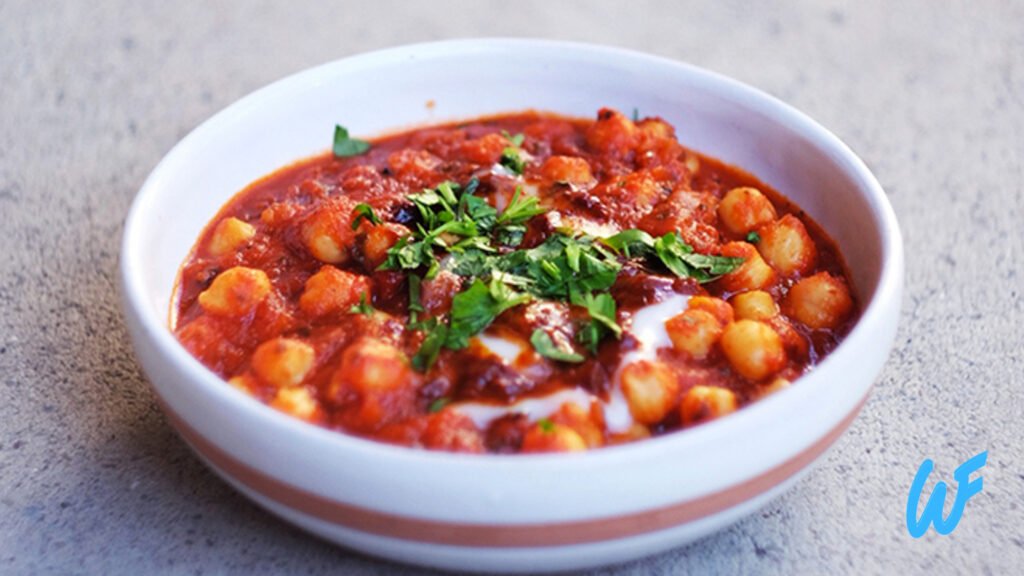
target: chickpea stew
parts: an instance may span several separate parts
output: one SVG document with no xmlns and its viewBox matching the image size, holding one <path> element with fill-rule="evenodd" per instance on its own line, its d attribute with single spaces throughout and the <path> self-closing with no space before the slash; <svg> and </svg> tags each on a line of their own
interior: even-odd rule
<svg viewBox="0 0 1024 576">
<path fill-rule="evenodd" d="M 792 383 L 837 346 L 859 314 L 836 245 L 800 209 L 747 173 L 682 147 L 669 123 L 602 108 L 593 122 L 531 111 L 413 130 L 366 143 L 337 126 L 333 151 L 286 167 L 256 182 L 234 197 L 208 226 L 182 268 L 171 322 L 178 339 L 195 357 L 234 386 L 289 415 L 342 432 L 411 447 L 477 453 L 579 451 L 661 435 L 724 416 Z"/>
</svg>

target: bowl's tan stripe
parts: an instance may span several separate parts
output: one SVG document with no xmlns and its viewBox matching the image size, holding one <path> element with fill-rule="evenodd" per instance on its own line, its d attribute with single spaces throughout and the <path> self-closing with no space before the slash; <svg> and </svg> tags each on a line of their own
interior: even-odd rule
<svg viewBox="0 0 1024 576">
<path fill-rule="evenodd" d="M 323 521 L 368 533 L 419 542 L 472 547 L 530 547 L 581 544 L 634 536 L 667 528 L 709 516 L 739 504 L 772 488 L 798 472 L 826 450 L 850 425 L 865 402 L 866 396 L 838 425 L 808 448 L 780 465 L 753 478 L 715 493 L 656 509 L 610 517 L 577 521 L 531 524 L 476 524 L 420 519 L 381 512 L 329 499 L 275 479 L 232 457 L 202 436 L 164 403 L 160 402 L 171 423 L 196 451 L 221 470 L 249 488 L 278 503 Z"/>
</svg>

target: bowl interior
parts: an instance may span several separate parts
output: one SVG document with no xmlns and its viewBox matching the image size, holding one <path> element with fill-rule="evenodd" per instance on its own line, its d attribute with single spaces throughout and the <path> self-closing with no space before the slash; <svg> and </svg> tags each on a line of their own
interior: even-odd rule
<svg viewBox="0 0 1024 576">
<path fill-rule="evenodd" d="M 355 135 L 370 136 L 411 126 L 531 108 L 590 118 L 602 105 L 661 117 L 675 125 L 682 144 L 748 170 L 800 205 L 838 242 L 852 273 L 855 290 L 864 306 L 871 300 L 880 279 L 887 240 L 880 214 L 885 211 L 864 190 L 877 183 L 857 181 L 857 160 L 835 138 L 798 113 L 767 96 L 726 78 L 678 63 L 623 51 L 540 42 L 481 41 L 441 43 L 375 53 L 318 67 L 281 81 L 246 97 L 198 128 L 177 146 L 154 171 L 137 200 L 126 236 L 126 257 L 149 313 L 166 320 L 177 270 L 203 227 L 229 198 L 251 182 L 294 161 L 328 149 L 335 123 L 343 124 Z"/>
<path fill-rule="evenodd" d="M 212 445 L 274 482 L 394 515 L 478 522 L 553 522 L 581 518 L 601 518 L 680 505 L 710 514 L 751 498 L 750 485 L 774 486 L 820 455 L 854 417 L 887 353 L 896 329 L 903 262 L 898 227 L 879 185 L 861 161 L 831 134 L 799 112 L 758 91 L 707 71 L 644 54 L 594 46 L 530 40 L 467 40 L 401 47 L 341 60 L 284 79 L 238 101 L 200 126 L 168 153 L 143 186 L 126 221 L 122 257 L 124 298 L 137 352 L 166 408 Z M 166 326 L 177 271 L 203 228 L 229 198 L 251 182 L 297 160 L 329 149 L 335 123 L 345 124 L 355 136 L 372 136 L 413 126 L 532 108 L 588 118 L 602 105 L 662 117 L 674 124 L 683 144 L 749 171 L 804 208 L 840 244 L 864 312 L 845 342 L 797 385 L 737 413 L 685 432 L 577 455 L 482 456 L 415 450 L 365 440 L 300 422 L 224 385 L 181 347 Z M 658 516 L 662 522 L 684 522 L 678 516 Z"/>
</svg>

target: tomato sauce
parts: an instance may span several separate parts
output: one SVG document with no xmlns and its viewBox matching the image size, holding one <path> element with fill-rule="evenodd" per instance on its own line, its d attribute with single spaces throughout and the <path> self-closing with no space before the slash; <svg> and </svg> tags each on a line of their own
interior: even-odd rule
<svg viewBox="0 0 1024 576">
<path fill-rule="evenodd" d="M 235 386 L 278 409 L 318 425 L 377 440 L 430 449 L 501 453 L 584 450 L 668 433 L 726 415 L 796 381 L 839 343 L 856 319 L 857 309 L 839 251 L 822 229 L 782 195 L 744 171 L 680 146 L 672 126 L 657 118 L 634 119 L 604 108 L 593 121 L 530 111 L 407 131 L 374 140 L 366 153 L 340 158 L 329 152 L 281 169 L 240 191 L 209 224 L 181 269 L 171 324 L 179 340 L 202 363 Z M 601 340 L 588 348 L 581 333 L 595 320 L 587 307 L 564 299 L 533 297 L 500 313 L 462 347 L 442 346 L 430 366 L 417 366 L 433 327 L 452 323 L 454 296 L 467 290 L 475 278 L 449 271 L 444 247 L 435 249 L 441 272 L 387 268 L 402 242 L 425 228 L 424 214 L 410 196 L 448 183 L 473 191 L 500 214 L 517 202 L 534 197 L 539 212 L 523 221 L 519 243 L 484 246 L 498 256 L 539 247 L 557 234 L 590 242 L 619 269 L 607 293 L 614 301 L 613 328 L 603 327 Z M 602 247 L 601 240 L 626 230 L 641 230 L 654 240 L 672 234 L 698 254 L 733 262 L 733 270 L 712 279 L 681 276 L 664 267 L 652 251 L 643 259 Z M 411 275 L 419 276 L 419 302 L 412 302 Z M 538 332 L 557 352 L 531 343 Z M 441 236 L 447 247 L 465 238 Z"/>
</svg>

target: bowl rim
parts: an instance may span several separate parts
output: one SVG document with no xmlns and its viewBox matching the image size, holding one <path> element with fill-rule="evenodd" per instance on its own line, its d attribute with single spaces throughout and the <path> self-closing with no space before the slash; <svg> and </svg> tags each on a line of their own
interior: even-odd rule
<svg viewBox="0 0 1024 576">
<path fill-rule="evenodd" d="M 880 184 L 861 159 L 837 136 L 804 113 L 761 90 L 724 75 L 682 61 L 629 49 L 587 43 L 521 38 L 472 38 L 400 45 L 345 57 L 296 72 L 245 95 L 200 123 L 168 151 L 144 181 L 131 204 L 123 230 L 120 263 L 122 298 L 126 313 L 135 317 L 144 337 L 195 385 L 265 426 L 290 432 L 289 441 L 326 443 L 336 450 L 354 451 L 410 465 L 450 466 L 468 474 L 480 469 L 513 468 L 527 472 L 619 465 L 722 440 L 760 420 L 773 421 L 771 413 L 784 413 L 803 403 L 831 370 L 854 355 L 862 347 L 875 345 L 871 334 L 886 323 L 885 314 L 891 313 L 891 300 L 901 298 L 904 266 L 902 240 L 896 216 Z M 871 297 L 847 337 L 812 371 L 799 378 L 803 385 L 790 387 L 745 407 L 737 413 L 693 428 L 639 441 L 571 454 L 558 453 L 521 455 L 464 454 L 394 445 L 315 425 L 283 413 L 228 385 L 185 350 L 168 327 L 166 312 L 162 318 L 152 312 L 146 300 L 139 249 L 135 239 L 146 232 L 143 219 L 148 205 L 160 190 L 160 182 L 175 159 L 202 137 L 295 85 L 314 84 L 323 75 L 398 61 L 412 56 L 457 58 L 472 50 L 498 52 L 528 50 L 567 52 L 651 64 L 697 79 L 744 103 L 749 108 L 777 120 L 824 152 L 849 176 L 868 206 L 882 246 L 881 269 Z"/>
</svg>

